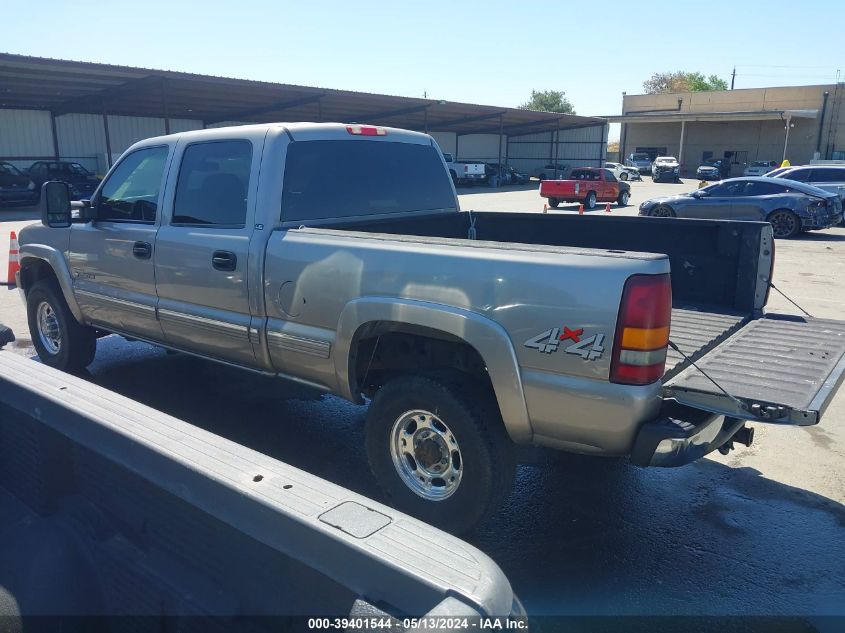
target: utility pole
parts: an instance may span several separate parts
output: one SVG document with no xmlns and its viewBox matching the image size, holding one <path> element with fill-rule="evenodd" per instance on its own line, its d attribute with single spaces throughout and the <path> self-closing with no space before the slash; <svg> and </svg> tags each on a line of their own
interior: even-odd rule
<svg viewBox="0 0 845 633">
<path fill-rule="evenodd" d="M 732 76 L 730 89 L 733 90 L 734 88 L 735 79 L 736 73 L 736 69 L 734 65 L 734 67 L 731 76 L 731 78 Z"/>
</svg>

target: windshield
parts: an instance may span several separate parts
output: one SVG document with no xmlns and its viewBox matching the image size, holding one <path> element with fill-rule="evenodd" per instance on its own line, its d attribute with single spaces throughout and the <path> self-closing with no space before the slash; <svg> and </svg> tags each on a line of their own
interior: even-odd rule
<svg viewBox="0 0 845 633">
<path fill-rule="evenodd" d="M 15 167 L 12 164 L 4 162 L 0 162 L 0 172 L 8 175 L 17 176 L 23 176 L 23 174 Z"/>
<path fill-rule="evenodd" d="M 649 158 L 648 154 L 633 154 L 632 156 L 632 160 L 637 161 L 647 161 L 650 159 Z"/>
</svg>

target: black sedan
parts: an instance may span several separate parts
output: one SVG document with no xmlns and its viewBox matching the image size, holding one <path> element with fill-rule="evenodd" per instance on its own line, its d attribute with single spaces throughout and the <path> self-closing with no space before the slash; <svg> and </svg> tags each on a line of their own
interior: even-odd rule
<svg viewBox="0 0 845 633">
<path fill-rule="evenodd" d="M 54 180 L 66 182 L 70 185 L 71 200 L 90 199 L 101 179 L 89 171 L 79 163 L 70 161 L 37 161 L 31 165 L 28 171 L 29 175 L 33 180 L 39 193 L 43 182 Z"/>
<path fill-rule="evenodd" d="M 37 198 L 37 192 L 35 183 L 27 176 L 10 163 L 6 162 L 0 161 L 0 204 L 8 204 L 12 203 L 29 204 L 36 202 Z"/>
<path fill-rule="evenodd" d="M 787 180 L 775 180 L 764 177 L 744 177 L 725 180 L 685 194 L 649 199 L 639 206 L 639 215 L 645 216 L 739 220 L 767 221 L 772 224 L 775 238 L 792 238 L 803 230 L 815 230 L 828 228 L 837 224 L 842 219 L 842 203 L 837 195 L 803 183 Z"/>
</svg>

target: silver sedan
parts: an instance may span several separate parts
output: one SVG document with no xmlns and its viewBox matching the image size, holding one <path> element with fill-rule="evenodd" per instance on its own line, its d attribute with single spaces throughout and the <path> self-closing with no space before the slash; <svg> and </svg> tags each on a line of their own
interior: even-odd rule
<svg viewBox="0 0 845 633">
<path fill-rule="evenodd" d="M 842 203 L 837 195 L 803 183 L 782 179 L 775 180 L 763 177 L 748 177 L 724 180 L 689 193 L 646 200 L 639 206 L 639 215 L 663 217 L 722 219 L 767 221 L 772 224 L 775 238 L 795 237 L 800 231 L 823 229 L 836 225 L 842 219 Z"/>
</svg>

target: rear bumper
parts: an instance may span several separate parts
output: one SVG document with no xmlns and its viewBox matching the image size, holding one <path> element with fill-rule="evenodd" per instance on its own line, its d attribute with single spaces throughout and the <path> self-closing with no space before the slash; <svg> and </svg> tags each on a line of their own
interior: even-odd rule
<svg viewBox="0 0 845 633">
<path fill-rule="evenodd" d="M 636 465 L 643 466 L 675 467 L 691 463 L 718 448 L 733 437 L 744 425 L 743 421 L 717 414 L 689 408 L 678 405 L 669 405 L 661 411 L 661 416 L 643 425 L 637 435 L 631 453 L 631 462 Z"/>
</svg>

